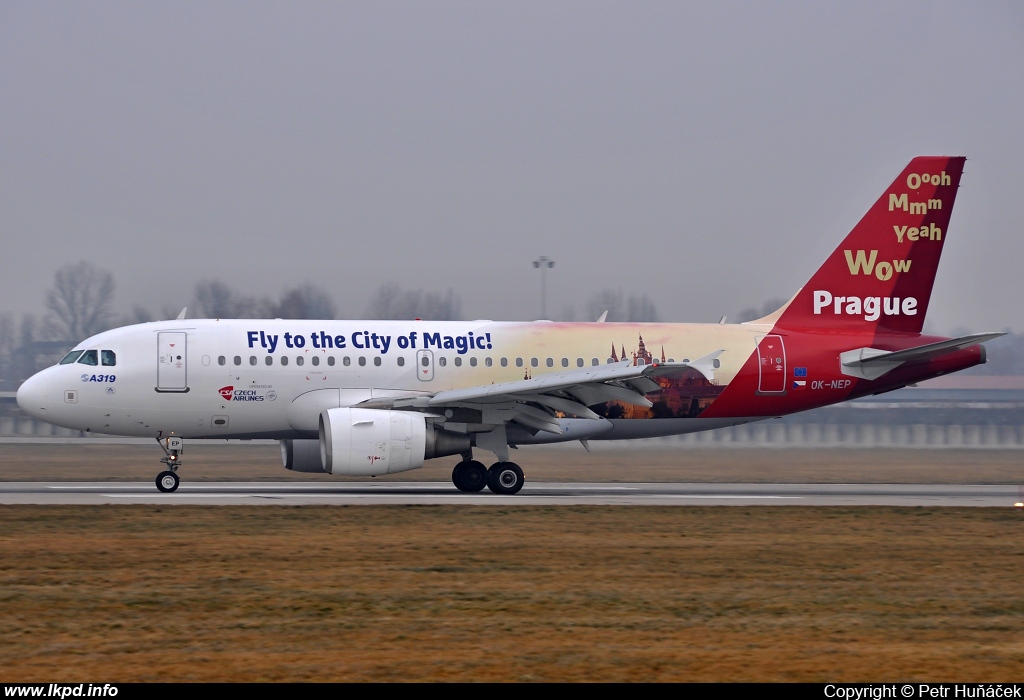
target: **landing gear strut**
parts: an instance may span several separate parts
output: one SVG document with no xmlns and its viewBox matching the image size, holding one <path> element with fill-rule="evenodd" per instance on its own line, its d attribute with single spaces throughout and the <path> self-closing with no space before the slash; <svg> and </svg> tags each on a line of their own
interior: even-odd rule
<svg viewBox="0 0 1024 700">
<path fill-rule="evenodd" d="M 160 461 L 167 466 L 166 470 L 159 473 L 156 478 L 155 482 L 158 490 L 165 493 L 176 491 L 181 481 L 176 473 L 181 461 L 181 455 L 183 451 L 183 440 L 179 437 L 171 437 L 162 439 L 156 438 L 166 456 Z"/>
</svg>

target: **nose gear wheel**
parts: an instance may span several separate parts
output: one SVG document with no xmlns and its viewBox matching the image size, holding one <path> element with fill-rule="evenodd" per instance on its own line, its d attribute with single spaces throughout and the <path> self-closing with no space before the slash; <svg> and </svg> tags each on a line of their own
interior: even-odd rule
<svg viewBox="0 0 1024 700">
<path fill-rule="evenodd" d="M 172 471 L 162 471 L 157 475 L 155 483 L 159 491 L 166 493 L 177 491 L 180 481 L 179 477 Z"/>
</svg>

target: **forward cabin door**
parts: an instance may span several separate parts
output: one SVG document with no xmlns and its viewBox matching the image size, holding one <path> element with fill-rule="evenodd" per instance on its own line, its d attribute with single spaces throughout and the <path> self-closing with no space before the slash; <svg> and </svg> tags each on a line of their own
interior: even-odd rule
<svg viewBox="0 0 1024 700">
<path fill-rule="evenodd" d="M 188 392 L 187 379 L 187 334 L 183 332 L 158 332 L 158 375 L 157 390 L 163 392 Z"/>
<path fill-rule="evenodd" d="M 767 335 L 758 339 L 757 344 L 759 375 L 758 394 L 774 394 L 785 393 L 786 387 L 786 361 L 784 344 L 781 335 Z"/>
</svg>

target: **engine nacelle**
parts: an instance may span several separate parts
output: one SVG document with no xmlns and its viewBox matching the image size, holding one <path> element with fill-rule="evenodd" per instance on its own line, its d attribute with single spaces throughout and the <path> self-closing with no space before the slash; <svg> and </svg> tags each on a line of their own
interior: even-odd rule
<svg viewBox="0 0 1024 700">
<path fill-rule="evenodd" d="M 283 465 L 286 469 L 298 472 L 311 473 L 327 473 L 323 467 L 319 440 L 280 440 L 282 459 Z"/>
<path fill-rule="evenodd" d="M 322 465 L 326 473 L 369 476 L 401 472 L 421 467 L 425 460 L 427 422 L 422 414 L 410 412 L 352 408 L 335 408 L 321 412 L 319 427 Z"/>
<path fill-rule="evenodd" d="M 322 471 L 335 474 L 370 476 L 401 472 L 421 467 L 425 459 L 458 454 L 469 454 L 471 450 L 471 439 L 469 435 L 442 430 L 428 424 L 424 415 L 415 412 L 352 408 L 333 408 L 321 412 L 319 422 L 320 442 L 297 440 L 293 443 L 309 442 L 318 445 Z"/>
</svg>

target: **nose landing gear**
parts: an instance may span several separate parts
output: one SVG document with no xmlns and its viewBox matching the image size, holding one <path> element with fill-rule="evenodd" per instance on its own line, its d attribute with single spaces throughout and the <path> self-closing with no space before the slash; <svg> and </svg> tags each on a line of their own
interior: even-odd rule
<svg viewBox="0 0 1024 700">
<path fill-rule="evenodd" d="M 173 492 L 177 490 L 180 480 L 176 472 L 181 462 L 181 455 L 183 451 L 183 440 L 179 437 L 171 437 L 162 439 L 156 438 L 166 456 L 160 461 L 167 466 L 166 470 L 159 473 L 156 478 L 155 483 L 158 490 L 165 493 Z"/>
</svg>

